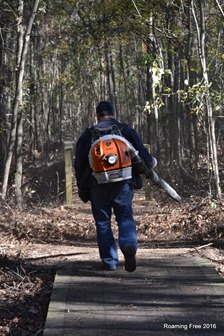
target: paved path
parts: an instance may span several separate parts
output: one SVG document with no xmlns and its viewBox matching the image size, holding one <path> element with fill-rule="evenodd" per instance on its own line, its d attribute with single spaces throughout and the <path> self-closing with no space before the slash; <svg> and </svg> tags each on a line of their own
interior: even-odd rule
<svg viewBox="0 0 224 336">
<path fill-rule="evenodd" d="M 116 272 L 109 272 L 101 271 L 96 260 L 92 260 L 92 250 L 85 250 L 85 259 L 81 261 L 78 254 L 76 260 L 69 263 L 57 273 L 44 332 L 44 336 L 149 336 L 190 335 L 224 336 L 224 280 L 207 261 L 188 249 L 162 250 L 143 249 L 138 251 L 138 267 L 134 273 L 127 273 L 121 265 Z M 97 254 L 97 249 L 95 249 L 95 259 Z"/>
</svg>

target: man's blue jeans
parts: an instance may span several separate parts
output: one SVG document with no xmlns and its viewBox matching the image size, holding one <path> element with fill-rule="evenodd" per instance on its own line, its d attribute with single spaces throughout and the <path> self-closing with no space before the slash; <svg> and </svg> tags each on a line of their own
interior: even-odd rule
<svg viewBox="0 0 224 336">
<path fill-rule="evenodd" d="M 116 244 L 111 227 L 111 224 L 112 208 L 118 225 L 119 243 L 120 250 L 127 244 L 132 245 L 137 252 L 137 243 L 136 226 L 133 217 L 132 205 L 133 195 L 133 189 L 131 184 L 127 182 L 118 182 L 114 183 L 97 185 L 91 188 L 91 203 L 93 216 L 95 220 L 97 232 L 97 240 L 101 259 L 106 265 L 114 267 L 118 262 L 118 253 Z"/>
</svg>

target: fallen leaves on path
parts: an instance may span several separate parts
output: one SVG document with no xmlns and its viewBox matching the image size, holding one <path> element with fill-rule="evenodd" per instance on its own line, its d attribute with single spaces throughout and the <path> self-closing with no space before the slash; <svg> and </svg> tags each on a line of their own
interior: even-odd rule
<svg viewBox="0 0 224 336">
<path fill-rule="evenodd" d="M 42 335 L 49 300 L 57 264 L 54 259 L 49 258 L 50 253 L 56 255 L 58 250 L 58 255 L 62 260 L 67 257 L 61 253 L 62 246 L 83 246 L 96 244 L 95 224 L 93 220 L 89 203 L 83 205 L 75 193 L 74 202 L 71 206 L 62 205 L 55 207 L 30 207 L 22 211 L 5 207 L 1 208 L 0 228 L 0 336 L 8 335 L 19 336 Z M 208 199 L 187 199 L 181 205 L 168 200 L 160 203 L 153 200 L 146 200 L 143 191 L 135 194 L 134 211 L 140 246 L 146 246 L 151 248 L 162 247 L 182 247 L 189 246 L 196 247 L 208 244 L 207 248 L 198 251 L 206 257 L 218 262 L 219 271 L 223 271 L 224 211 L 224 204 L 220 202 L 215 202 Z M 117 226 L 113 217 L 112 226 L 117 237 Z M 43 256 L 48 256 L 38 263 L 39 253 Z"/>
</svg>

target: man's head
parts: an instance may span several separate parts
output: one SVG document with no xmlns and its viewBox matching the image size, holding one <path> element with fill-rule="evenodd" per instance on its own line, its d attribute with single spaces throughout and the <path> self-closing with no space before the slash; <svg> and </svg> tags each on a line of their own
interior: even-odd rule
<svg viewBox="0 0 224 336">
<path fill-rule="evenodd" d="M 108 101 L 101 101 L 96 108 L 96 113 L 98 118 L 108 116 L 114 116 L 114 108 L 112 104 Z"/>
</svg>

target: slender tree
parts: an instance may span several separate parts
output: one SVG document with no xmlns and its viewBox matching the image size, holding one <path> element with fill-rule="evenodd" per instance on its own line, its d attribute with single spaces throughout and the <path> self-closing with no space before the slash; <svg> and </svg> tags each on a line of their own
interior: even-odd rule
<svg viewBox="0 0 224 336">
<path fill-rule="evenodd" d="M 200 60 L 203 74 L 202 81 L 205 91 L 203 92 L 203 96 L 205 103 L 205 107 L 207 123 L 208 153 L 208 169 L 210 177 L 209 180 L 210 192 L 212 196 L 212 187 L 214 183 L 216 192 L 216 197 L 221 198 L 221 192 L 219 172 L 217 154 L 217 148 L 215 130 L 215 119 L 213 113 L 211 98 L 210 84 L 207 66 L 207 59 L 205 49 L 205 36 L 206 32 L 205 15 L 205 10 L 206 2 L 203 0 L 199 0 L 199 9 L 200 21 L 198 21 L 195 10 L 195 5 L 194 0 L 192 0 L 192 11 L 196 26 L 197 30 L 198 44 Z"/>
<path fill-rule="evenodd" d="M 12 114 L 12 118 L 10 136 L 8 151 L 5 167 L 3 183 L 2 188 L 2 198 L 5 199 L 7 190 L 9 174 L 10 169 L 13 155 L 13 151 L 15 146 L 16 140 L 16 135 L 23 136 L 19 133 L 22 131 L 21 124 L 21 120 L 19 123 L 19 130 L 18 127 L 18 120 L 21 119 L 22 121 L 22 116 L 19 116 L 19 111 L 22 106 L 22 92 L 24 75 L 29 41 L 30 39 L 30 35 L 33 24 L 37 11 L 39 3 L 39 0 L 35 0 L 33 6 L 30 18 L 24 35 L 23 42 L 22 50 L 18 49 L 18 57 L 19 63 L 17 80 L 16 85 L 16 90 Z M 21 147 L 22 143 L 20 138 L 18 142 L 17 152 L 19 156 L 19 160 L 18 165 L 19 169 L 17 178 L 18 188 L 19 190 L 21 187 L 22 172 L 21 165 Z M 21 9 L 23 6 L 23 2 L 24 1 L 20 0 L 19 7 L 20 7 L 19 12 L 21 15 Z M 20 207 L 21 201 L 20 192 L 18 192 L 18 201 Z M 18 19 L 21 20 L 21 17 Z"/>
</svg>

